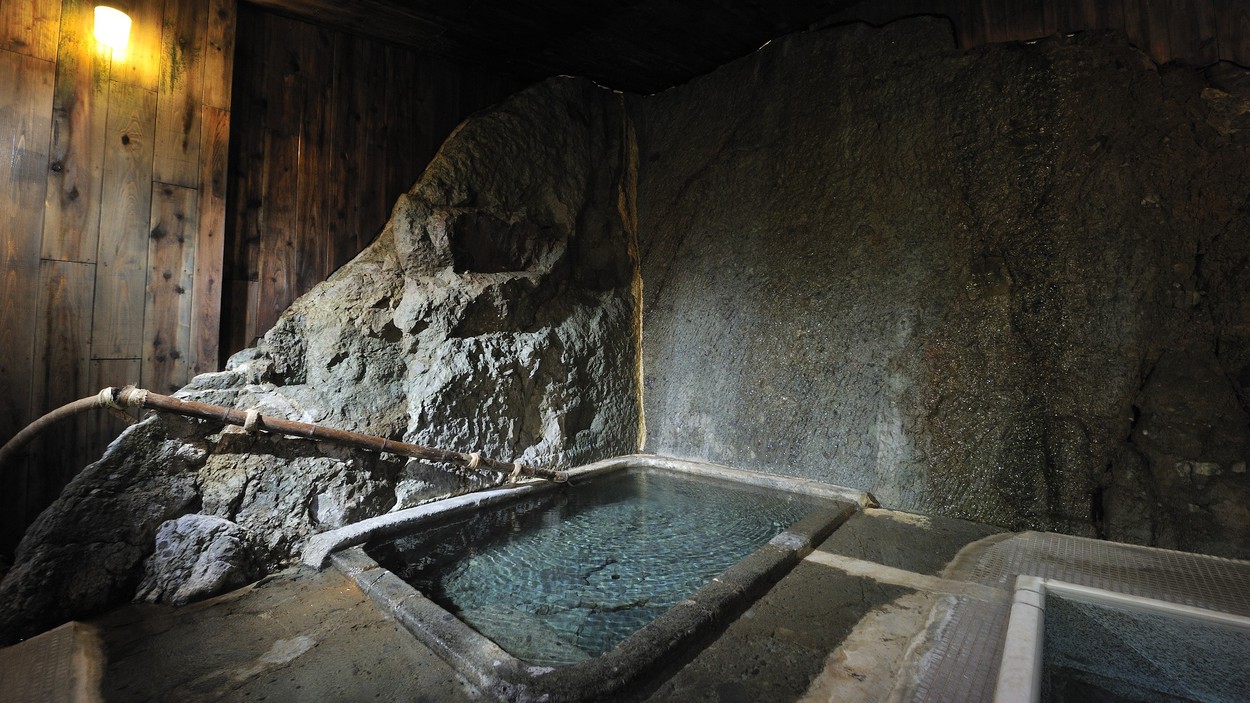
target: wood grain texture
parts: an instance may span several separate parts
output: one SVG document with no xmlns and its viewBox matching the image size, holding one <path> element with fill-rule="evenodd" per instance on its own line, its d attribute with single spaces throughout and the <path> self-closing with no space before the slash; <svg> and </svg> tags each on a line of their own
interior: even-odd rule
<svg viewBox="0 0 1250 703">
<path fill-rule="evenodd" d="M 989 9 L 985 0 L 956 0 L 959 8 L 953 12 L 953 17 L 956 28 L 957 40 L 960 47 L 964 49 L 985 44 L 988 40 L 987 31 L 989 24 Z"/>
<path fill-rule="evenodd" d="M 54 65 L 50 62 L 8 51 L 0 51 L 0 184 L 0 259 L 0 338 L 6 341 L 0 345 L 0 436 L 10 437 L 26 424 L 32 389 L 39 278 L 39 244 L 50 132 L 50 115 L 54 82 Z M 28 459 L 21 455 L 6 470 L 0 492 L 0 547 L 7 552 L 13 549 L 32 516 L 26 504 Z"/>
<path fill-rule="evenodd" d="M 1214 0 L 1218 51 L 1219 60 L 1235 62 L 1243 66 L 1250 66 L 1250 4 L 1242 0 Z"/>
<path fill-rule="evenodd" d="M 261 233 L 257 277 L 261 282 L 257 334 L 262 334 L 273 326 L 281 313 L 298 294 L 299 248 L 301 242 L 297 206 L 303 114 L 308 86 L 319 78 L 307 70 L 316 65 L 312 55 L 315 49 L 317 32 L 312 25 L 284 19 L 268 21 L 266 28 L 266 47 L 263 58 L 266 75 L 264 94 L 263 138 L 265 159 L 263 193 L 260 209 Z"/>
<path fill-rule="evenodd" d="M 1058 30 L 1059 6 L 1064 0 L 1039 0 L 1040 6 L 1042 27 L 1041 28 L 1042 36 L 1049 36 L 1055 34 Z"/>
<path fill-rule="evenodd" d="M 200 157 L 201 176 L 198 194 L 198 237 L 196 243 L 195 271 L 193 276 L 192 315 L 193 324 L 190 361 L 191 375 L 220 370 L 219 343 L 221 332 L 221 312 L 228 164 L 228 144 L 230 124 L 230 112 L 206 105 L 203 109 Z"/>
<path fill-rule="evenodd" d="M 1204 66 L 1216 62 L 1219 57 L 1214 0 L 1171 0 L 1170 5 L 1171 11 L 1167 20 L 1169 36 L 1170 58 L 1175 58 L 1192 65 Z"/>
<path fill-rule="evenodd" d="M 1122 26 L 1122 0 L 1060 0 L 1058 32 L 1078 32 L 1102 30 Z"/>
<path fill-rule="evenodd" d="M 208 0 L 208 27 L 205 50 L 203 91 L 202 100 L 205 105 L 229 111 L 231 105 L 231 94 L 236 28 L 236 0 Z"/>
<path fill-rule="evenodd" d="M 111 91 L 104 160 L 104 177 L 93 323 L 93 358 L 141 358 L 143 351 L 143 326 L 152 176 L 151 172 L 156 105 L 156 93 L 138 86 L 114 82 Z"/>
<path fill-rule="evenodd" d="M 225 198 L 235 1 L 231 0 L 135 0 L 130 44 L 124 55 L 106 51 L 95 42 L 93 5 L 85 0 L 0 0 L 0 183 L 0 332 L 8 342 L 0 347 L 0 434 L 10 435 L 45 409 L 113 383 L 140 382 L 148 358 L 146 378 L 168 387 L 185 381 L 192 370 L 216 368 Z M 0 483 L 0 551 L 10 554 L 27 523 L 93 455 L 97 456 L 121 427 L 104 414 L 58 434 L 55 442 L 31 445 L 35 463 L 27 456 Z M 154 221 L 172 238 L 149 247 Z M 166 194 L 153 175 L 185 185 Z M 150 265 L 161 269 L 149 287 Z M 153 210 L 153 185 L 162 195 Z M 39 475 L 27 475 L 27 467 L 38 466 Z"/>
<path fill-rule="evenodd" d="M 1161 64 L 1169 61 L 1176 57 L 1172 50 L 1169 24 L 1172 14 L 1172 8 L 1173 0 L 1139 0 L 1140 11 L 1144 16 L 1146 27 L 1146 45 L 1139 47 L 1147 51 L 1156 62 Z"/>
<path fill-rule="evenodd" d="M 388 146 L 386 150 L 386 170 L 383 176 L 384 211 L 389 212 L 399 195 L 407 191 L 414 184 L 413 164 L 428 162 L 429 156 L 422 160 L 419 147 L 420 132 L 429 130 L 414 129 L 418 110 L 418 92 L 411 90 L 387 91 L 386 98 L 384 121 Z M 408 52 L 393 48 L 389 53 L 386 80 L 391 85 L 416 85 L 420 61 Z"/>
<path fill-rule="evenodd" d="M 306 45 L 301 53 L 303 80 L 303 102 L 300 112 L 299 161 L 294 195 L 296 223 L 293 233 L 293 288 L 289 293 L 294 297 L 301 295 L 332 272 L 328 238 L 324 235 L 329 226 L 329 201 L 325 196 L 325 189 L 329 181 L 332 158 L 331 144 L 333 128 L 333 81 L 325 79 L 333 75 L 334 33 L 321 29 L 316 29 L 305 36 Z"/>
<path fill-rule="evenodd" d="M 170 0 L 167 4 L 162 28 L 160 72 L 154 154 L 153 177 L 158 182 L 198 188 L 200 172 L 199 162 L 201 103 L 205 65 L 208 17 L 208 8 L 205 4 L 183 0 Z"/>
<path fill-rule="evenodd" d="M 116 81 L 155 92 L 159 85 L 162 46 L 161 41 L 166 0 L 133 0 L 131 11 L 132 25 L 127 49 L 123 52 L 113 52 L 111 79 Z M 167 0 L 171 4 L 183 3 L 197 4 L 199 0 Z"/>
<path fill-rule="evenodd" d="M 367 40 L 340 33 L 336 38 L 335 66 L 333 75 L 335 115 L 333 122 L 331 173 L 325 196 L 329 199 L 331 217 L 325 236 L 332 267 L 341 266 L 360 250 L 359 234 L 362 209 L 361 174 L 367 167 L 360 156 L 367 141 L 368 123 L 366 119 L 368 94 L 360 85 Z M 413 131 L 428 135 L 432 130 L 429 126 L 430 121 L 418 122 L 412 126 Z M 414 86 L 414 93 L 426 95 L 426 86 L 419 83 Z"/>
<path fill-rule="evenodd" d="M 1131 44 L 1149 53 L 1151 48 L 1149 0 L 1123 0 L 1124 23 L 1122 29 Z"/>
<path fill-rule="evenodd" d="M 28 417 L 34 418 L 92 393 L 89 383 L 89 354 L 91 334 L 91 306 L 94 290 L 94 264 L 45 260 L 40 263 L 36 357 L 39 361 Z M 87 458 L 82 454 L 85 425 L 80 418 L 72 418 L 58 425 L 54 432 L 45 435 L 32 444 L 32 475 L 28 478 L 26 502 L 29 514 L 36 514 L 53 501 L 63 488 L 85 464 Z"/>
<path fill-rule="evenodd" d="M 380 232 L 397 197 L 411 187 L 446 136 L 468 114 L 521 87 L 515 81 L 422 56 L 403 48 L 343 33 L 323 30 L 246 5 L 240 7 L 236 45 L 237 81 L 232 111 L 231 160 L 240 165 L 230 175 L 223 285 L 223 357 L 253 343 L 295 299 L 359 253 Z"/>
<path fill-rule="evenodd" d="M 93 263 L 97 255 L 106 123 L 109 91 L 109 59 L 97 49 L 93 34 L 93 4 L 84 0 L 64 0 L 52 116 L 52 130 L 41 254 L 42 258 Z"/>
<path fill-rule="evenodd" d="M 235 97 L 231 105 L 233 129 L 230 139 L 230 160 L 233 165 L 227 200 L 233 205 L 227 215 L 228 246 L 225 264 L 225 275 L 232 280 L 256 280 L 258 276 L 260 217 L 265 174 L 264 119 L 266 109 L 265 90 L 265 17 L 248 6 L 240 6 L 240 21 L 236 38 L 236 60 L 240 67 Z"/>
<path fill-rule="evenodd" d="M 49 61 L 55 59 L 57 52 L 57 35 L 61 9 L 61 0 L 4 0 L 0 5 L 0 49 Z"/>
<path fill-rule="evenodd" d="M 189 380 L 189 354 L 192 344 L 192 295 L 198 231 L 198 190 L 174 185 L 157 183 L 153 185 L 150 234 L 148 241 L 148 269 L 143 330 L 145 345 L 141 377 L 142 386 L 159 393 L 174 392 Z"/>
<path fill-rule="evenodd" d="M 256 344 L 266 330 L 258 329 L 258 321 L 260 316 L 259 311 L 261 296 L 261 281 L 245 281 L 243 287 L 241 301 L 247 320 L 247 325 L 245 329 L 247 336 L 247 346 Z"/>
<path fill-rule="evenodd" d="M 83 451 L 87 462 L 95 461 L 100 457 L 105 449 L 128 425 L 112 412 L 96 412 L 84 416 L 84 432 Z M 140 384 L 141 363 L 140 359 L 106 359 L 90 361 L 89 387 L 95 391 L 108 387 Z M 127 413 L 134 419 L 138 419 L 138 412 L 132 409 Z"/>
<path fill-rule="evenodd" d="M 357 252 L 367 246 L 384 224 L 393 200 L 388 201 L 385 189 L 388 148 L 385 98 L 379 99 L 377 86 L 387 85 L 388 63 L 395 60 L 393 47 L 373 43 L 366 45 L 360 82 L 356 89 L 364 94 L 352 99 L 359 104 L 363 103 L 365 111 L 362 119 L 366 125 L 365 140 L 358 158 L 364 159 L 365 167 L 360 170 L 360 180 L 353 186 L 360 190 L 362 213 L 356 227 Z M 458 100 L 444 96 L 451 111 L 458 110 Z M 454 80 L 453 76 L 443 76 L 446 81 Z M 444 110 L 438 116 L 443 117 Z"/>
<path fill-rule="evenodd" d="M 0 436 L 10 436 L 23 426 L 30 399 L 39 275 L 39 245 L 42 228 L 42 209 L 45 191 L 54 71 L 53 63 L 0 50 L 0 184 L 0 263 L 0 336 L 5 342 L 0 348 Z"/>
</svg>

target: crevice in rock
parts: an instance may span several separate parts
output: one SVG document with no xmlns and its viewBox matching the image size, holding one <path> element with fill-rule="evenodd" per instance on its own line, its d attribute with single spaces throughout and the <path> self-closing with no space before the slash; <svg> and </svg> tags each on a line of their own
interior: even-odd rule
<svg viewBox="0 0 1250 703">
<path fill-rule="evenodd" d="M 1104 500 L 1104 488 L 1102 483 L 1097 483 L 1090 493 L 1090 521 L 1094 528 L 1095 534 L 1098 539 L 1107 539 L 1107 534 L 1104 522 L 1105 511 Z M 1109 476 L 1111 472 L 1111 462 L 1106 467 L 1104 474 Z"/>
</svg>

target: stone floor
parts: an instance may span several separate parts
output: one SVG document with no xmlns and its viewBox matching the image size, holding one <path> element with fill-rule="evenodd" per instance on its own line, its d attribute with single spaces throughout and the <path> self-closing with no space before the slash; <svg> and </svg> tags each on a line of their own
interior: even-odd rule
<svg viewBox="0 0 1250 703">
<path fill-rule="evenodd" d="M 92 622 L 102 634 L 107 661 L 102 687 L 107 700 L 364 701 L 477 701 L 477 693 L 336 570 L 317 572 L 303 568 L 280 573 L 232 594 L 182 608 L 129 604 Z M 884 700 L 892 689 L 908 642 L 923 629 L 933 600 L 967 585 L 936 577 L 945 565 L 964 545 L 992 534 L 994 529 L 973 523 L 870 509 L 853 517 L 705 648 L 675 663 L 667 676 L 629 694 L 631 700 L 733 702 L 737 701 Z"/>
</svg>

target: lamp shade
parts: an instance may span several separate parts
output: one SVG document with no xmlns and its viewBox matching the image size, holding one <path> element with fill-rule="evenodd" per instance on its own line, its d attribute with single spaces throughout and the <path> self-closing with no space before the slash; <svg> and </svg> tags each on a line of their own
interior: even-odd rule
<svg viewBox="0 0 1250 703">
<path fill-rule="evenodd" d="M 94 34 L 97 41 L 115 51 L 124 51 L 128 41 L 132 18 L 116 5 L 103 3 L 95 5 L 94 12 Z"/>
</svg>

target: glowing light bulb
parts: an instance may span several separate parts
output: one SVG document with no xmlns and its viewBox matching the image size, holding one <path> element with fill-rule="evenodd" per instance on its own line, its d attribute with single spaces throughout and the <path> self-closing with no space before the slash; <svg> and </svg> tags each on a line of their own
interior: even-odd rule
<svg viewBox="0 0 1250 703">
<path fill-rule="evenodd" d="M 94 10 L 94 34 L 97 41 L 111 49 L 116 54 L 120 52 L 124 54 L 128 41 L 131 24 L 131 18 L 123 11 L 115 7 L 107 5 L 97 5 Z"/>
</svg>

